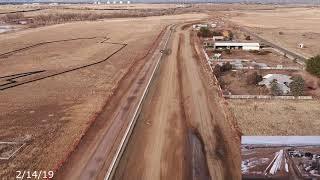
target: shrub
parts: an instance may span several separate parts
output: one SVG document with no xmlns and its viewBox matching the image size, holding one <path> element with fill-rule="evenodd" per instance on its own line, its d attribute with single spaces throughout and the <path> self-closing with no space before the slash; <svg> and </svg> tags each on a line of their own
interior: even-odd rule
<svg viewBox="0 0 320 180">
<path fill-rule="evenodd" d="M 251 40 L 251 37 L 250 36 L 246 36 L 245 40 Z"/>
<path fill-rule="evenodd" d="M 218 78 L 219 84 L 222 89 L 225 89 L 227 85 L 225 81 L 221 78 Z"/>
<path fill-rule="evenodd" d="M 274 96 L 278 96 L 282 95 L 282 92 L 278 85 L 277 80 L 273 80 L 271 83 L 271 87 L 270 91 L 271 89 L 271 94 Z"/>
<path fill-rule="evenodd" d="M 249 52 L 254 54 L 258 54 L 260 52 L 257 50 L 250 50 Z"/>
<path fill-rule="evenodd" d="M 233 40 L 234 36 L 235 35 L 231 32 L 233 31 L 229 31 L 229 40 Z"/>
<path fill-rule="evenodd" d="M 255 50 L 251 50 L 248 52 L 258 55 L 266 55 L 272 52 L 270 51 L 263 51 Z"/>
<path fill-rule="evenodd" d="M 232 65 L 228 62 L 226 63 L 224 63 L 221 68 L 222 73 L 223 72 L 230 71 L 232 69 Z"/>
<path fill-rule="evenodd" d="M 213 68 L 213 73 L 218 79 L 221 75 L 222 71 L 222 67 L 218 64 Z"/>
<path fill-rule="evenodd" d="M 297 97 L 298 96 L 300 96 L 304 94 L 304 83 L 305 85 L 304 79 L 300 76 L 296 76 L 292 78 L 294 80 L 290 83 L 289 87 L 290 87 L 291 94 Z"/>
<path fill-rule="evenodd" d="M 212 32 L 208 29 L 210 28 L 205 27 L 201 27 L 200 30 L 197 35 L 200 37 L 212 37 Z"/>
<path fill-rule="evenodd" d="M 249 74 L 247 77 L 246 81 L 248 85 L 255 85 L 259 83 L 259 82 L 263 80 L 263 77 L 256 72 L 252 72 L 254 73 Z"/>
<path fill-rule="evenodd" d="M 8 23 L 13 22 L 20 19 L 24 18 L 24 17 L 23 13 L 14 13 L 10 14 L 7 14 L 2 17 L 1 20 Z"/>
<path fill-rule="evenodd" d="M 216 49 L 212 51 L 214 52 L 212 53 L 222 53 L 224 51 Z"/>
<path fill-rule="evenodd" d="M 320 55 L 318 55 L 309 59 L 308 60 L 306 64 L 306 70 L 310 73 L 319 77 L 320 77 Z"/>
<path fill-rule="evenodd" d="M 258 55 L 266 55 L 272 52 L 270 51 L 259 51 Z"/>
<path fill-rule="evenodd" d="M 219 31 L 213 31 L 212 34 L 214 36 L 223 36 L 223 34 Z"/>
<path fill-rule="evenodd" d="M 229 54 L 233 54 L 232 53 L 230 49 L 225 49 L 224 51 L 225 53 L 231 55 Z"/>
</svg>

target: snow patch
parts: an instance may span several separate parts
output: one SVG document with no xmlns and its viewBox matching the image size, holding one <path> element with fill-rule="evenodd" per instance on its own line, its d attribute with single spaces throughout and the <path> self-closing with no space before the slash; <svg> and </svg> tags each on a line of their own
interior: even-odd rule
<svg viewBox="0 0 320 180">
<path fill-rule="evenodd" d="M 282 161 L 283 155 L 283 150 L 280 150 L 280 151 L 276 153 L 276 157 L 277 155 L 276 159 L 273 164 L 269 172 L 269 173 L 273 175 L 276 174 L 279 169 L 280 169 Z"/>
</svg>

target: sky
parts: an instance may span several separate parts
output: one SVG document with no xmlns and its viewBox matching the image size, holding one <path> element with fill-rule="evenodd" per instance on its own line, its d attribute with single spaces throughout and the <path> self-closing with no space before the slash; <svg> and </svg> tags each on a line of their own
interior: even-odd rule
<svg viewBox="0 0 320 180">
<path fill-rule="evenodd" d="M 305 145 L 320 145 L 320 136 L 242 136 L 242 144 L 278 144 L 285 145 L 289 144 L 294 145 L 294 144 Z"/>
</svg>

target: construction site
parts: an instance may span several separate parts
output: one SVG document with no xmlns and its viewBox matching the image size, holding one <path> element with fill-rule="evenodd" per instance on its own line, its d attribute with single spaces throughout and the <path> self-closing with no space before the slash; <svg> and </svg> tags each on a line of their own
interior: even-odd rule
<svg viewBox="0 0 320 180">
<path fill-rule="evenodd" d="M 278 142 L 275 141 L 274 144 L 268 142 L 268 140 L 261 141 L 260 144 L 252 144 L 242 143 L 241 149 L 242 153 L 242 163 L 241 167 L 243 175 L 243 179 L 279 179 L 316 179 L 320 177 L 320 172 L 319 174 L 320 166 L 320 158 L 319 154 L 320 152 L 320 148 L 319 143 L 315 144 L 311 143 L 309 144 L 305 144 L 308 140 L 319 137 L 308 137 L 310 136 L 302 137 L 297 137 L 285 136 L 278 138 Z M 289 144 L 285 144 L 287 142 L 283 141 L 284 144 L 278 144 L 283 139 L 289 137 L 288 139 L 298 139 L 303 138 L 305 142 L 303 144 L 300 140 L 300 144 L 297 143 L 298 140 Z M 268 137 L 264 137 L 258 136 L 257 139 L 268 139 Z M 252 139 L 257 138 L 254 136 L 252 137 L 247 137 L 247 139 Z"/>
<path fill-rule="evenodd" d="M 293 48 L 288 44 L 277 43 L 247 25 L 242 24 L 248 13 L 255 13 L 263 16 L 264 11 L 278 12 L 305 9 L 320 10 L 320 7 L 295 5 L 207 4 L 131 4 L 101 4 L 97 1 L 93 4 L 41 4 L 33 3 L 13 5 L 0 5 L 0 128 L 0 179 L 26 179 L 34 173 L 31 179 L 104 179 L 108 180 L 145 179 L 240 180 L 243 176 L 243 151 L 245 147 L 241 146 L 241 135 L 320 135 L 319 105 L 320 89 L 320 78 L 306 71 L 307 56 L 303 53 L 310 53 L 310 57 L 315 56 L 314 50 L 307 50 L 309 43 L 300 51 Z M 296 82 L 295 77 L 301 77 L 304 83 L 297 96 L 292 82 Z M 283 148 L 282 157 L 292 157 L 287 148 Z M 275 153 L 281 149 L 272 148 L 269 154 Z M 272 89 L 276 79 L 278 91 Z"/>
</svg>

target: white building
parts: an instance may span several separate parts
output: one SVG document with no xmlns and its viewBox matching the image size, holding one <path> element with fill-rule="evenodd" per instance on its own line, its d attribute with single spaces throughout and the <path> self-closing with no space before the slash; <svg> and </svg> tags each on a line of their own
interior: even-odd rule
<svg viewBox="0 0 320 180">
<path fill-rule="evenodd" d="M 131 4 L 131 1 L 127 1 L 127 4 Z"/>
<path fill-rule="evenodd" d="M 216 28 L 217 26 L 217 24 L 216 23 L 212 23 L 211 26 L 212 28 Z"/>
<path fill-rule="evenodd" d="M 60 4 L 57 3 L 49 3 L 49 6 L 56 6 Z"/>
<path fill-rule="evenodd" d="M 304 44 L 302 43 L 301 42 L 298 46 L 300 47 L 298 48 L 304 48 Z"/>
<path fill-rule="evenodd" d="M 192 26 L 194 28 L 192 29 L 200 30 L 200 28 L 205 27 L 203 28 L 208 28 L 208 24 L 196 24 Z"/>
<path fill-rule="evenodd" d="M 260 50 L 260 44 L 258 43 L 249 43 L 233 42 L 223 42 L 219 41 L 221 42 L 215 42 L 214 48 L 217 49 L 236 49 L 249 50 L 247 51 L 252 50 Z"/>
<path fill-rule="evenodd" d="M 225 40 L 225 37 L 223 36 L 213 36 L 213 41 L 221 41 Z"/>
</svg>

